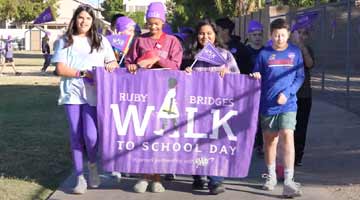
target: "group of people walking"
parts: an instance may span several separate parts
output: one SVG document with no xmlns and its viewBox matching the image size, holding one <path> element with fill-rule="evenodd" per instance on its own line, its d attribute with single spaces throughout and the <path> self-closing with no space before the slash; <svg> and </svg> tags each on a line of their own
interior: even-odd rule
<svg viewBox="0 0 360 200">
<path fill-rule="evenodd" d="M 246 44 L 240 43 L 240 38 L 231 35 L 235 24 L 228 18 L 219 19 L 214 21 L 207 18 L 200 21 L 194 29 L 188 28 L 182 34 L 168 34 L 163 29 L 166 22 L 166 8 L 161 2 L 153 2 L 148 7 L 146 15 L 146 25 L 150 32 L 142 34 L 137 33 L 137 25 L 132 19 L 121 15 L 115 18 L 110 34 L 129 34 L 135 36 L 129 51 L 126 55 L 123 63 L 118 64 L 120 56 L 115 56 L 110 43 L 105 37 L 98 33 L 95 23 L 95 14 L 91 7 L 84 5 L 76 9 L 64 36 L 60 38 L 52 60 L 56 65 L 56 73 L 61 76 L 59 105 L 64 105 L 70 129 L 70 141 L 75 171 L 77 179 L 73 192 L 79 194 L 85 193 L 88 187 L 96 188 L 101 184 L 96 163 L 98 140 L 96 113 L 96 92 L 91 71 L 93 66 L 105 66 L 106 70 L 110 72 L 121 66 L 126 67 L 130 73 L 136 74 L 137 69 L 166 68 L 172 70 L 184 70 L 186 74 L 195 71 L 216 72 L 223 78 L 228 73 L 242 73 L 261 81 L 261 93 L 259 133 L 256 148 L 264 147 L 265 161 L 268 170 L 263 189 L 272 191 L 277 184 L 276 163 L 278 141 L 281 141 L 281 163 L 284 167 L 284 184 L 283 195 L 287 197 L 301 196 L 300 185 L 294 181 L 294 164 L 301 165 L 305 142 L 306 129 L 311 106 L 310 68 L 314 66 L 313 53 L 304 43 L 308 33 L 307 27 L 301 27 L 290 34 L 290 26 L 284 19 L 276 19 L 270 24 L 271 36 L 271 44 L 263 45 L 263 28 L 262 24 L 254 20 L 250 22 L 247 30 L 248 38 Z M 134 191 L 140 193 L 146 192 L 148 188 L 153 192 L 163 192 L 167 189 L 161 184 L 161 178 L 159 174 L 147 174 L 141 176 L 140 180 L 134 185 Z M 193 62 L 196 54 L 209 42 L 214 45 L 226 61 L 224 65 L 215 65 L 202 61 Z M 209 176 L 207 186 L 211 195 L 226 192 L 223 183 L 224 177 Z M 205 177 L 194 175 L 193 189 L 205 189 Z M 85 156 L 88 161 L 89 174 L 87 182 L 83 173 L 83 160 Z"/>
</svg>

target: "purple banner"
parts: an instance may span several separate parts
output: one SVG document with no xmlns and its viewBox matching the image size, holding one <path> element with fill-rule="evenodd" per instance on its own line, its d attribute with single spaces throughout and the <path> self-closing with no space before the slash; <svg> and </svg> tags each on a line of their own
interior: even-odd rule
<svg viewBox="0 0 360 200">
<path fill-rule="evenodd" d="M 50 6 L 44 10 L 34 21 L 33 24 L 40 24 L 48 22 L 53 21 L 55 20 L 51 10 L 51 7 Z"/>
<path fill-rule="evenodd" d="M 107 72 L 102 68 L 96 68 L 97 104 L 100 145 L 103 169 L 107 171 L 116 171 L 130 173 L 153 173 L 166 174 L 170 173 L 181 174 L 212 175 L 228 177 L 243 177 L 247 176 L 251 158 L 255 133 L 257 126 L 260 91 L 260 82 L 241 74 L 228 74 L 222 79 L 218 73 L 204 72 L 194 72 L 187 74 L 181 71 L 169 70 L 140 70 L 134 75 L 129 73 L 124 69 L 118 69 L 112 73 Z"/>
</svg>

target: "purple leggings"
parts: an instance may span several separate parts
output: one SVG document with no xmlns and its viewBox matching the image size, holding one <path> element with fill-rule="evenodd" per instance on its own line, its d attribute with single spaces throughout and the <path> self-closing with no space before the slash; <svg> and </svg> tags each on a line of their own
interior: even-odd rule
<svg viewBox="0 0 360 200">
<path fill-rule="evenodd" d="M 65 107 L 69 124 L 70 132 L 70 141 L 73 159 L 76 175 L 78 176 L 83 174 L 83 157 L 86 149 L 86 154 L 89 162 L 94 163 L 96 162 L 98 138 L 96 124 L 97 123 L 96 116 L 96 107 L 85 104 L 66 104 Z"/>
</svg>

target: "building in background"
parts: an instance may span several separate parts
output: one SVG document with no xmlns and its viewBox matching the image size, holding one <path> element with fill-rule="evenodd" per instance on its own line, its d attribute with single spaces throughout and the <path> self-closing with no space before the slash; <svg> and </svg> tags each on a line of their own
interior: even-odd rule
<svg viewBox="0 0 360 200">
<path fill-rule="evenodd" d="M 36 25 L 34 26 L 32 22 L 27 22 L 22 24 L 18 24 L 15 26 L 12 22 L 8 20 L 0 30 L 1 35 L 5 36 L 10 35 L 17 41 L 18 45 L 14 45 L 19 47 L 18 49 L 30 50 L 37 51 L 41 51 L 41 39 L 45 34 L 46 32 L 50 33 L 50 46 L 52 46 L 52 43 L 65 32 L 72 17 L 73 13 L 79 5 L 85 4 L 89 5 L 94 9 L 99 20 L 97 23 L 101 26 L 108 26 L 111 24 L 103 19 L 99 5 L 92 4 L 85 0 L 58 0 L 57 5 L 56 20 L 51 22 L 47 22 L 43 24 Z"/>
<path fill-rule="evenodd" d="M 159 2 L 159 1 L 165 4 L 165 2 L 168 0 L 124 0 L 123 3 L 124 7 L 126 12 L 145 12 L 146 10 L 148 5 L 153 2 Z"/>
</svg>

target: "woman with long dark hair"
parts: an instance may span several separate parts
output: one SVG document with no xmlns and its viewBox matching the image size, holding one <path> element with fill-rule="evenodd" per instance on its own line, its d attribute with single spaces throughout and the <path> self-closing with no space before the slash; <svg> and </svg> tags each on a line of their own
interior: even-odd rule
<svg viewBox="0 0 360 200">
<path fill-rule="evenodd" d="M 197 61 L 192 67 L 188 67 L 184 70 L 189 73 L 194 70 L 195 71 L 219 72 L 221 77 L 224 77 L 225 73 L 234 72 L 240 73 L 239 69 L 237 65 L 236 61 L 231 53 L 227 50 L 221 47 L 224 47 L 221 40 L 217 35 L 217 31 L 216 24 L 210 19 L 204 19 L 197 24 L 195 36 L 197 39 L 194 45 L 195 48 L 192 53 L 191 57 L 195 60 L 195 55 L 202 49 L 203 49 L 207 42 L 211 42 L 217 49 L 226 61 L 226 64 L 217 66 L 203 61 Z M 217 194 L 225 192 L 225 188 L 222 183 L 224 178 L 216 176 L 208 176 L 209 179 L 208 188 L 211 194 L 217 195 Z M 203 189 L 205 185 L 205 181 L 202 177 L 198 175 L 193 175 L 194 181 L 192 185 L 193 189 Z"/>
<path fill-rule="evenodd" d="M 219 72 L 222 77 L 227 73 L 232 72 L 240 72 L 237 66 L 236 60 L 233 56 L 229 51 L 225 49 L 220 37 L 217 36 L 217 31 L 216 24 L 210 19 L 204 19 L 198 23 L 195 34 L 196 40 L 193 46 L 194 46 L 191 57 L 195 60 L 195 56 L 206 44 L 208 42 L 212 43 L 217 49 L 226 61 L 226 64 L 217 66 L 211 64 L 203 61 L 196 61 L 192 68 L 190 67 L 185 68 L 186 72 L 196 71 Z"/>
<path fill-rule="evenodd" d="M 106 69 L 111 72 L 118 66 L 109 41 L 98 33 L 95 23 L 96 18 L 92 7 L 82 5 L 77 8 L 74 13 L 66 33 L 58 42 L 59 44 L 52 61 L 56 64 L 56 73 L 61 76 L 60 87 L 60 96 L 58 101 L 59 105 L 64 105 L 68 120 L 70 131 L 70 141 L 75 171 L 77 180 L 76 185 L 73 189 L 73 193 L 78 194 L 82 194 L 86 192 L 88 185 L 94 189 L 100 185 L 100 179 L 98 175 L 96 163 L 97 148 L 98 144 L 98 137 L 96 123 L 96 92 L 94 84 L 92 84 L 92 75 L 89 71 L 95 66 L 105 66 Z M 89 177 L 87 182 L 83 174 L 83 157 L 86 156 L 88 161 Z"/>
</svg>

